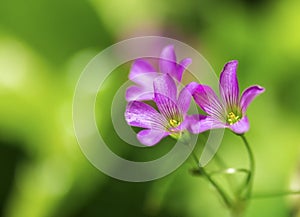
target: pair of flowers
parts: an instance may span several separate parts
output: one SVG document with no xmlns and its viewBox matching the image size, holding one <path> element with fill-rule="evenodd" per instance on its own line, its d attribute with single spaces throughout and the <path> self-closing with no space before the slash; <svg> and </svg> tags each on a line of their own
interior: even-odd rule
<svg viewBox="0 0 300 217">
<path fill-rule="evenodd" d="M 257 85 L 248 88 L 240 95 L 238 82 L 236 72 L 238 63 L 236 60 L 228 62 L 224 67 L 221 73 L 219 85 L 220 99 L 211 87 L 193 82 L 184 87 L 179 92 L 179 85 L 181 81 L 184 70 L 191 64 L 192 60 L 188 58 L 184 59 L 178 64 L 177 61 L 173 45 L 171 45 L 164 48 L 159 59 L 159 73 L 154 69 L 150 63 L 145 60 L 139 59 L 134 62 L 130 71 L 129 77 L 136 85 L 129 87 L 126 92 L 126 99 L 128 103 L 125 113 L 125 118 L 128 124 L 132 126 L 144 128 L 137 135 L 138 140 L 143 144 L 149 146 L 155 145 L 166 136 L 170 136 L 176 139 L 180 139 L 183 132 L 187 131 L 191 133 L 196 134 L 212 129 L 219 128 L 229 128 L 234 132 L 238 134 L 243 134 L 249 130 L 249 122 L 246 115 L 246 111 L 249 105 L 255 97 L 264 92 L 264 88 Z M 206 115 L 197 114 L 191 115 L 187 114 L 192 97 Z M 156 105 L 158 110 L 143 101 L 147 101 L 152 99 Z"/>
</svg>

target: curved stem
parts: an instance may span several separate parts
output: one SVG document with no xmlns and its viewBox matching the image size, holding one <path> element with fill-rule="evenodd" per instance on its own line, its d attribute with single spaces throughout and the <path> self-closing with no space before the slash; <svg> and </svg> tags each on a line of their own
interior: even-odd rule
<svg viewBox="0 0 300 217">
<path fill-rule="evenodd" d="M 244 143 L 247 150 L 250 163 L 250 171 L 247 177 L 246 184 L 245 182 L 246 192 L 246 198 L 249 199 L 251 195 L 253 185 L 253 181 L 255 169 L 255 161 L 253 153 L 249 144 L 245 136 L 244 135 L 240 135 Z"/>
<path fill-rule="evenodd" d="M 220 153 L 216 152 L 214 154 L 214 159 L 216 163 L 216 164 L 219 168 L 219 171 L 208 173 L 211 177 L 212 176 L 219 174 L 232 174 L 236 172 L 242 172 L 249 173 L 249 171 L 242 171 L 243 169 L 242 170 L 233 168 L 234 169 L 229 168 L 229 167 L 224 160 L 219 154 Z M 237 181 L 236 177 L 232 176 L 225 176 L 225 178 L 228 184 L 230 189 L 234 192 L 234 187 L 237 182 Z M 206 147 L 208 151 L 213 152 L 211 146 L 208 146 Z M 199 171 L 194 170 L 195 174 L 200 174 Z M 208 135 L 204 135 L 206 140 L 208 139 Z M 199 162 L 199 159 L 196 157 L 197 162 Z M 194 155 L 193 158 L 195 158 L 195 154 L 192 155 Z M 232 170 L 235 170 L 235 172 L 232 172 Z"/>
<path fill-rule="evenodd" d="M 232 207 L 232 205 L 227 196 L 221 187 L 211 178 L 210 174 L 208 174 L 204 168 L 199 166 L 199 162 L 197 157 L 195 153 L 192 150 L 192 155 L 196 163 L 198 168 L 199 168 L 200 174 L 203 174 L 207 180 L 211 183 L 220 195 L 224 202 L 227 207 L 230 208 Z"/>
<path fill-rule="evenodd" d="M 230 201 L 227 196 L 223 190 L 211 177 L 205 170 L 203 167 L 199 167 L 199 168 L 201 172 L 214 187 L 218 192 L 222 198 L 225 204 L 229 209 L 230 207 L 231 209 L 232 205 Z"/>
</svg>

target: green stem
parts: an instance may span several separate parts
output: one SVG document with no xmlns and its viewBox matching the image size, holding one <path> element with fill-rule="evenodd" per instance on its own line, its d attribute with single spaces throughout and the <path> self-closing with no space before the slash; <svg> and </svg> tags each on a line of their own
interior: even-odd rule
<svg viewBox="0 0 300 217">
<path fill-rule="evenodd" d="M 243 134 L 241 135 L 240 135 L 244 143 L 247 150 L 250 163 L 250 171 L 247 177 L 245 185 L 246 191 L 246 195 L 245 195 L 247 199 L 249 199 L 251 195 L 253 185 L 253 181 L 255 169 L 255 161 L 253 153 L 249 144 L 245 136 Z"/>
<path fill-rule="evenodd" d="M 221 156 L 220 157 L 217 151 L 214 155 L 214 159 L 218 167 L 220 168 L 219 171 L 214 172 L 209 174 L 211 177 L 218 174 L 233 174 L 227 169 L 229 168 L 225 161 L 224 160 Z M 229 189 L 230 187 L 231 191 L 235 191 L 234 190 L 235 183 L 237 183 L 237 180 L 235 176 L 226 176 L 225 178 L 228 184 L 229 184 Z M 212 146 L 210 146 L 204 147 L 208 149 L 208 151 L 213 152 L 213 151 L 211 147 Z M 236 172 L 245 172 L 241 170 L 239 169 L 238 168 Z M 207 134 L 206 137 L 204 134 L 206 141 L 208 138 Z M 196 156 L 197 162 L 199 161 Z M 194 155 L 193 157 L 195 158 L 195 154 L 192 155 Z M 194 172 L 197 172 L 196 169 Z M 199 170 L 198 172 L 199 175 Z M 248 171 L 247 172 L 248 174 Z"/>
<path fill-rule="evenodd" d="M 230 209 L 232 206 L 232 205 L 227 196 L 223 190 L 211 177 L 205 170 L 204 167 L 201 167 L 200 168 L 198 159 L 196 155 L 192 150 L 192 155 L 196 163 L 196 164 L 200 171 L 200 174 L 203 174 L 207 180 L 211 183 L 220 195 L 224 202 L 226 206 Z"/>
<path fill-rule="evenodd" d="M 201 172 L 214 187 L 218 192 L 222 198 L 226 206 L 230 209 L 232 208 L 232 205 L 227 196 L 223 190 L 211 177 L 205 170 L 203 167 L 199 167 L 199 168 Z"/>
<path fill-rule="evenodd" d="M 211 178 L 210 174 L 208 174 L 204 168 L 199 165 L 199 160 L 197 156 L 194 152 L 192 149 L 192 156 L 195 161 L 196 164 L 199 169 L 201 175 L 202 173 L 206 178 L 214 187 L 217 191 L 223 200 L 226 206 L 230 209 L 232 208 L 232 204 L 228 197 L 222 188 Z M 192 148 L 189 145 L 187 146 L 190 148 Z"/>
</svg>

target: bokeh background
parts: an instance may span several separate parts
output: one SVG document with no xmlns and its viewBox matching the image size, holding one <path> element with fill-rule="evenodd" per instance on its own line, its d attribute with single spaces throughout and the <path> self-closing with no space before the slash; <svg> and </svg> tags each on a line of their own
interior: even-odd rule
<svg viewBox="0 0 300 217">
<path fill-rule="evenodd" d="M 121 40 L 135 36 L 152 35 L 166 36 L 183 41 L 196 49 L 205 56 L 218 75 L 226 61 L 236 59 L 240 61 L 238 72 L 241 89 L 256 83 L 266 88 L 266 92 L 258 98 L 250 107 L 248 113 L 251 123 L 251 130 L 247 135 L 255 154 L 257 168 L 254 186 L 254 194 L 274 193 L 289 189 L 300 190 L 300 184 L 300 29 L 300 1 L 296 0 L 250 0 L 193 0 L 189 1 L 113 0 L 75 0 L 0 0 L 0 215 L 7 217 L 86 217 L 101 216 L 105 217 L 124 216 L 149 217 L 153 216 L 168 217 L 192 217 L 229 216 L 227 211 L 210 185 L 200 177 L 192 176 L 189 170 L 194 167 L 191 158 L 180 168 L 170 175 L 159 180 L 145 183 L 129 183 L 113 179 L 103 174 L 90 164 L 82 153 L 75 137 L 72 124 L 72 99 L 76 83 L 82 70 L 92 57 L 105 48 Z M 167 139 L 159 146 L 139 151 L 121 141 L 113 130 L 110 118 L 110 103 L 115 92 L 126 79 L 130 63 L 117 69 L 118 73 L 113 73 L 107 80 L 97 102 L 97 113 L 101 117 L 99 123 L 104 137 L 111 145 L 112 150 L 125 157 L 144 161 L 157 157 L 169 150 L 172 139 Z M 246 213 L 247 217 L 278 217 L 299 216 L 300 200 L 298 196 L 253 199 Z M 240 140 L 227 131 L 219 153 L 231 167 L 247 167 L 247 156 Z M 207 135 L 203 134 L 199 138 L 204 140 Z"/>
</svg>

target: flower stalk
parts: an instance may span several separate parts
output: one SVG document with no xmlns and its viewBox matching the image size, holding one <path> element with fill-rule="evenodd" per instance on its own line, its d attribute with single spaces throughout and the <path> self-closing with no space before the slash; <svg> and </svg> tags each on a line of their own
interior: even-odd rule
<svg viewBox="0 0 300 217">
<path fill-rule="evenodd" d="M 217 191 L 221 197 L 223 201 L 227 208 L 231 209 L 232 205 L 232 203 L 229 198 L 225 192 L 222 188 L 222 187 L 217 184 L 212 177 L 213 174 L 209 174 L 206 170 L 205 168 L 200 166 L 199 163 L 198 159 L 195 153 L 193 152 L 192 151 L 192 155 L 195 161 L 198 168 L 198 174 L 199 174 L 205 177 L 208 181 Z"/>
<path fill-rule="evenodd" d="M 203 167 L 199 167 L 199 168 L 201 172 L 204 176 L 214 187 L 217 191 L 221 197 L 227 208 L 230 209 L 232 208 L 232 203 L 229 198 L 221 187 L 212 179 L 211 175 L 209 175 Z"/>
<path fill-rule="evenodd" d="M 255 161 L 253 153 L 251 148 L 244 134 L 240 135 L 245 145 L 248 155 L 250 164 L 249 167 L 250 167 L 249 170 L 250 170 L 247 177 L 245 184 L 245 188 L 244 188 L 246 192 L 245 195 L 245 199 L 250 199 L 252 192 L 253 184 L 255 169 Z"/>
</svg>

